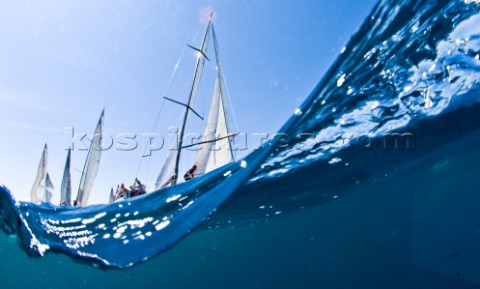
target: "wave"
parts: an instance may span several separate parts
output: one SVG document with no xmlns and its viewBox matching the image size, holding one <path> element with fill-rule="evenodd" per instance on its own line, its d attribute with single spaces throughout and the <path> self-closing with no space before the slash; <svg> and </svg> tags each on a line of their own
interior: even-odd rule
<svg viewBox="0 0 480 289">
<path fill-rule="evenodd" d="M 380 187 L 392 179 L 391 172 L 398 177 L 408 177 L 411 169 L 421 166 L 425 161 L 444 153 L 456 143 L 474 139 L 480 132 L 478 125 L 480 102 L 480 4 L 476 1 L 380 1 L 320 82 L 273 139 L 241 161 L 226 166 L 204 176 L 185 183 L 137 198 L 108 205 L 95 205 L 83 208 L 59 207 L 47 204 L 38 205 L 15 201 L 7 187 L 0 186 L 0 227 L 6 234 L 18 236 L 22 248 L 32 256 L 42 256 L 48 252 L 60 252 L 101 267 L 126 268 L 147 260 L 165 251 L 194 230 L 202 230 L 262 222 L 332 201 L 365 186 Z"/>
</svg>

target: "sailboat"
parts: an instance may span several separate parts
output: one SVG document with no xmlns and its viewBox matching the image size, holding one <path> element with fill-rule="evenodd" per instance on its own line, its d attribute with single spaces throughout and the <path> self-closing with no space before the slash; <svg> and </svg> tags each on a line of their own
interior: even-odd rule
<svg viewBox="0 0 480 289">
<path fill-rule="evenodd" d="M 201 44 L 200 48 L 196 48 L 190 45 L 187 46 L 198 52 L 198 56 L 193 79 L 187 103 L 185 104 L 171 98 L 163 97 L 167 100 L 185 107 L 183 115 L 183 119 L 179 133 L 178 141 L 176 142 L 175 149 L 171 150 L 155 182 L 155 191 L 164 187 L 176 185 L 178 181 L 181 154 L 183 149 L 194 146 L 198 146 L 198 149 L 195 162 L 190 170 L 185 175 L 186 180 L 209 172 L 224 165 L 234 161 L 233 153 L 230 138 L 237 134 L 230 133 L 228 126 L 226 104 L 226 87 L 221 64 L 217 40 L 212 20 L 213 10 L 210 14 L 208 22 Z M 205 59 L 210 60 L 207 56 L 207 51 L 210 33 L 213 41 L 216 69 L 216 77 L 212 101 L 202 140 L 198 143 L 184 146 L 184 138 L 190 114 L 192 112 L 201 118 L 200 116 L 193 108 L 203 71 Z"/>
<path fill-rule="evenodd" d="M 98 169 L 100 164 L 101 152 L 102 135 L 104 119 L 104 109 L 101 113 L 95 129 L 94 135 L 91 142 L 88 153 L 82 173 L 76 200 L 74 202 L 74 206 L 86 206 L 92 189 L 94 181 L 97 175 Z M 69 157 L 68 155 L 67 164 L 69 168 Z M 69 188 L 65 188 L 67 194 Z M 69 177 L 68 175 L 66 182 L 68 181 Z M 68 197 L 66 194 L 65 201 Z M 68 182 L 67 184 L 64 186 L 68 186 Z M 65 172 L 64 177 L 65 179 Z"/>
<path fill-rule="evenodd" d="M 86 206 L 97 174 L 100 162 L 101 152 L 102 133 L 104 120 L 104 111 L 103 109 L 98 121 L 93 138 L 91 142 L 82 174 L 76 200 L 74 202 L 74 206 Z M 31 202 L 34 203 L 39 204 L 43 202 L 51 202 L 53 194 L 54 187 L 49 175 L 47 172 L 48 154 L 47 144 L 45 144 L 37 172 L 37 176 L 33 185 L 31 192 Z M 60 206 L 71 206 L 72 197 L 70 168 L 71 150 L 69 148 L 61 186 Z"/>
<path fill-rule="evenodd" d="M 46 185 L 47 170 L 48 158 L 48 149 L 47 144 L 45 144 L 43 149 L 41 158 L 40 160 L 36 178 L 32 187 L 31 194 L 31 202 L 36 204 L 40 204 L 42 202 L 46 202 L 45 197 L 46 193 L 40 191 L 41 187 L 45 191 Z M 41 194 L 42 198 L 39 197 L 39 194 Z M 49 176 L 47 180 L 50 180 Z"/>
</svg>

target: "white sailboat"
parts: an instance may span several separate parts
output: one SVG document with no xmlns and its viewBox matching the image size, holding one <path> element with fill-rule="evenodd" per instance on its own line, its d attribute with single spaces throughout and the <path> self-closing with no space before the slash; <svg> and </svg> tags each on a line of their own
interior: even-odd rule
<svg viewBox="0 0 480 289">
<path fill-rule="evenodd" d="M 48 157 L 48 149 L 47 144 L 45 144 L 37 172 L 37 176 L 32 187 L 31 194 L 31 202 L 38 204 L 42 203 L 51 202 L 53 194 L 54 187 L 49 175 L 47 171 Z"/>
<path fill-rule="evenodd" d="M 198 58 L 196 64 L 194 76 L 187 104 L 165 97 L 165 99 L 181 105 L 185 107 L 182 124 L 180 130 L 178 141 L 175 145 L 176 149 L 171 150 L 155 183 L 155 190 L 171 185 L 177 184 L 179 172 L 180 159 L 182 150 L 188 147 L 198 146 L 198 150 L 195 162 L 190 170 L 185 175 L 185 180 L 202 175 L 231 162 L 234 161 L 230 138 L 236 135 L 230 133 L 228 126 L 226 104 L 226 90 L 222 67 L 220 61 L 218 45 L 212 21 L 212 13 L 210 13 L 208 24 L 201 45 L 198 49 L 189 45 L 188 46 L 198 52 Z M 193 107 L 202 75 L 205 59 L 209 60 L 207 56 L 207 51 L 210 32 L 213 41 L 216 69 L 216 78 L 212 101 L 205 129 L 201 141 L 195 144 L 183 146 L 184 137 L 191 111 L 198 116 Z"/>
<path fill-rule="evenodd" d="M 42 201 L 40 197 L 39 196 L 40 190 L 45 179 L 48 161 L 48 148 L 46 143 L 45 145 L 42 154 L 37 172 L 37 175 L 31 190 L 31 202 L 36 204 L 40 204 Z"/>
<path fill-rule="evenodd" d="M 76 200 L 74 202 L 74 206 L 86 206 L 98 171 L 99 163 L 100 165 L 102 135 L 104 116 L 104 110 L 103 110 L 98 121 L 92 141 L 90 146 L 81 178 Z M 37 172 L 37 176 L 33 185 L 31 192 L 31 202 L 34 203 L 39 204 L 43 202 L 51 202 L 53 194 L 54 187 L 49 175 L 47 172 L 48 154 L 48 149 L 46 143 L 44 148 Z M 71 186 L 70 164 L 71 154 L 71 150 L 69 150 L 67 156 L 61 187 L 60 206 L 71 206 L 72 201 L 71 194 L 72 193 Z"/>
<path fill-rule="evenodd" d="M 86 206 L 97 174 L 100 162 L 101 154 L 102 133 L 103 129 L 104 115 L 104 111 L 103 109 L 98 121 L 93 138 L 91 142 L 90 146 L 82 174 L 78 191 L 76 200 L 74 202 L 74 206 Z"/>
</svg>

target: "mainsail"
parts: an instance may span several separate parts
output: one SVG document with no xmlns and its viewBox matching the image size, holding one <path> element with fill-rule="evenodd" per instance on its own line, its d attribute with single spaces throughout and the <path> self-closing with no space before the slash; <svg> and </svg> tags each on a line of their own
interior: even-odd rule
<svg viewBox="0 0 480 289">
<path fill-rule="evenodd" d="M 32 203 L 40 204 L 42 200 L 38 197 L 38 193 L 42 183 L 45 178 L 46 174 L 46 169 L 48 161 L 48 151 L 47 144 L 45 144 L 42 154 L 41 158 L 37 172 L 37 175 L 32 188 L 31 193 L 31 199 Z"/>
<path fill-rule="evenodd" d="M 53 194 L 54 187 L 52 182 L 48 173 L 46 174 L 45 183 L 45 187 L 42 199 L 42 202 L 46 202 L 51 203 L 51 201 Z"/>
<path fill-rule="evenodd" d="M 100 162 L 101 152 L 102 133 L 104 114 L 104 110 L 103 110 L 97 124 L 94 135 L 88 153 L 84 168 L 82 174 L 79 187 L 75 205 L 78 206 L 87 206 L 89 196 L 93 186 L 93 184 L 97 174 Z"/>
<path fill-rule="evenodd" d="M 68 152 L 64 172 L 61 187 L 61 192 L 60 205 L 63 206 L 71 206 L 71 182 L 70 167 L 70 163 L 71 151 L 69 148 Z"/>
<path fill-rule="evenodd" d="M 206 127 L 203 136 L 202 144 L 199 148 L 195 163 L 197 167 L 195 174 L 197 175 L 201 175 L 229 163 L 233 161 L 233 157 L 230 140 L 228 136 L 229 134 L 227 123 L 225 100 L 225 95 L 226 91 L 222 68 L 220 61 L 219 51 L 214 28 L 212 27 L 212 36 L 214 45 L 217 73 L 211 107 Z"/>
</svg>

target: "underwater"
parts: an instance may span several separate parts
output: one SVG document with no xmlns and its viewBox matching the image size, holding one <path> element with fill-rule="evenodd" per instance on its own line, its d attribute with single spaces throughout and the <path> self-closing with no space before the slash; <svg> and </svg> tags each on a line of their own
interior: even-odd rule
<svg viewBox="0 0 480 289">
<path fill-rule="evenodd" d="M 0 288 L 376 288 L 478 288 L 480 284 L 480 193 L 480 145 L 480 2 L 475 0 L 433 1 L 398 0 L 394 1 L 381 0 L 372 7 L 364 7 L 370 14 L 358 15 L 362 22 L 318 82 L 320 75 L 311 75 L 317 82 L 308 96 L 289 89 L 287 93 L 301 99 L 282 122 L 281 128 L 267 141 L 243 157 L 199 177 L 134 198 L 108 204 L 98 203 L 83 207 L 58 206 L 47 203 L 37 204 L 17 199 L 18 193 L 6 183 L 12 182 L 1 175 L 0 198 L 0 251 Z M 275 110 L 281 106 L 271 102 L 268 109 Z M 8 168 L 9 160 L 2 159 L 0 165 Z M 223 62 L 227 74 L 226 56 Z"/>
</svg>

